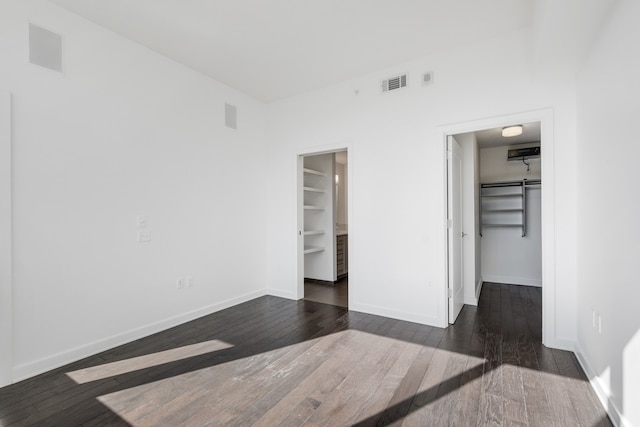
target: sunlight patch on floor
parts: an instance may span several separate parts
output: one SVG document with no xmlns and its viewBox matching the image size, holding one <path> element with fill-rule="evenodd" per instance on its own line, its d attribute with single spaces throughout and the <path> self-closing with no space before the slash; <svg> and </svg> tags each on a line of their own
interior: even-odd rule
<svg viewBox="0 0 640 427">
<path fill-rule="evenodd" d="M 219 340 L 211 340 L 177 348 L 136 357 L 82 369 L 66 373 L 70 378 L 79 384 L 90 382 L 128 373 L 135 371 L 152 367 L 193 357 L 233 347 L 233 345 L 227 343 Z"/>
<path fill-rule="evenodd" d="M 389 400 L 412 365 L 408 362 L 422 351 L 423 345 L 356 330 L 346 330 L 267 351 L 230 360 L 209 367 L 193 370 L 167 378 L 100 396 L 98 400 L 131 425 L 153 425 L 165 421 L 180 426 L 183 422 L 223 425 L 232 421 L 258 406 L 263 406 L 265 411 L 260 418 L 260 425 L 276 425 L 284 414 L 307 399 L 319 404 L 313 408 L 318 420 L 338 417 L 348 423 L 377 413 L 381 408 L 370 406 L 377 395 L 388 395 Z M 457 355 L 446 350 L 429 348 L 433 353 L 432 368 L 437 372 L 421 385 L 419 393 L 457 376 L 444 371 L 450 355 L 454 355 L 469 368 L 474 368 L 484 363 L 484 359 Z M 343 405 L 346 397 L 360 403 L 355 406 Z M 281 395 L 273 402 L 273 393 Z"/>
</svg>

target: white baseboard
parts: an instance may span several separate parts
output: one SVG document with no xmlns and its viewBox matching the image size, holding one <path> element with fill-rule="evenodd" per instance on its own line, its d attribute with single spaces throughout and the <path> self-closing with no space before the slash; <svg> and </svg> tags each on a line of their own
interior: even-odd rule
<svg viewBox="0 0 640 427">
<path fill-rule="evenodd" d="M 476 306 L 478 305 L 480 293 L 481 291 L 483 282 L 482 279 L 479 279 L 475 286 L 475 295 L 470 297 L 465 296 L 464 303 L 465 305 Z"/>
<path fill-rule="evenodd" d="M 542 283 L 541 279 L 533 278 L 518 277 L 506 276 L 487 276 L 483 275 L 483 282 L 489 282 L 505 284 L 511 284 L 529 286 L 542 287 Z"/>
<path fill-rule="evenodd" d="M 269 295 L 283 298 L 293 300 L 297 300 L 293 292 L 285 291 L 277 289 L 267 289 L 265 294 Z"/>
<path fill-rule="evenodd" d="M 609 389 L 595 373 L 584 356 L 584 352 L 581 351 L 580 346 L 576 344 L 574 352 L 583 370 L 589 379 L 591 385 L 610 418 L 615 427 L 632 427 L 631 423 L 626 419 L 611 398 L 611 393 Z"/>
<path fill-rule="evenodd" d="M 575 343 L 574 341 L 556 337 L 552 339 L 543 341 L 543 344 L 548 347 L 560 350 L 569 351 L 575 353 Z"/>
<path fill-rule="evenodd" d="M 443 325 L 440 321 L 441 320 L 434 317 L 425 316 L 421 314 L 389 309 L 382 307 L 365 304 L 351 303 L 349 305 L 349 310 L 387 317 L 400 320 L 413 322 L 441 328 L 448 326 L 447 324 Z"/>
<path fill-rule="evenodd" d="M 79 346 L 75 348 L 55 354 L 30 362 L 18 365 L 13 368 L 13 381 L 17 382 L 40 374 L 115 347 L 153 334 L 204 316 L 233 306 L 266 295 L 265 291 L 261 290 L 246 294 L 175 316 L 137 328 L 103 339 Z"/>
</svg>

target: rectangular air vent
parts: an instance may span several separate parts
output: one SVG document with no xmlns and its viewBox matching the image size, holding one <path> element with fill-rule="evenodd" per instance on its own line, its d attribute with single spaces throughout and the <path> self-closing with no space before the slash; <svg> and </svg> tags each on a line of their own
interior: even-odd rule
<svg viewBox="0 0 640 427">
<path fill-rule="evenodd" d="M 237 129 L 237 107 L 228 103 L 225 103 L 225 126 L 232 129 Z"/>
<path fill-rule="evenodd" d="M 508 160 L 520 160 L 538 157 L 540 156 L 540 146 L 536 146 L 538 147 L 533 147 L 517 149 L 512 149 L 508 150 Z"/>
<path fill-rule="evenodd" d="M 62 72 L 62 36 L 58 34 L 45 29 L 30 23 L 29 26 L 29 62 L 58 72 Z"/>
<path fill-rule="evenodd" d="M 399 89 L 407 86 L 407 74 L 403 74 L 398 76 L 397 76 L 386 79 L 382 81 L 382 92 L 385 92 Z"/>
</svg>

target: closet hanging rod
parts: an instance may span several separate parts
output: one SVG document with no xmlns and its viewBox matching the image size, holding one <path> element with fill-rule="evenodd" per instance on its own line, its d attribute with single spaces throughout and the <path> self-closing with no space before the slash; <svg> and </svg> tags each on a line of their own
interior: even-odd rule
<svg viewBox="0 0 640 427">
<path fill-rule="evenodd" d="M 481 184 L 482 188 L 492 188 L 503 187 L 520 186 L 524 185 L 526 186 L 541 185 L 541 180 L 524 180 L 522 181 L 509 181 L 505 182 L 485 183 Z"/>
</svg>

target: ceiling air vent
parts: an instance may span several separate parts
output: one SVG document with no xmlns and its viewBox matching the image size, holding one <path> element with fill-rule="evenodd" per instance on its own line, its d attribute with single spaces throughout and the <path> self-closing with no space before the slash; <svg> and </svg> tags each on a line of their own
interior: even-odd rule
<svg viewBox="0 0 640 427">
<path fill-rule="evenodd" d="M 407 86 L 407 74 L 403 74 L 398 76 L 397 76 L 386 79 L 382 81 L 382 92 L 386 92 L 403 88 Z"/>
</svg>

